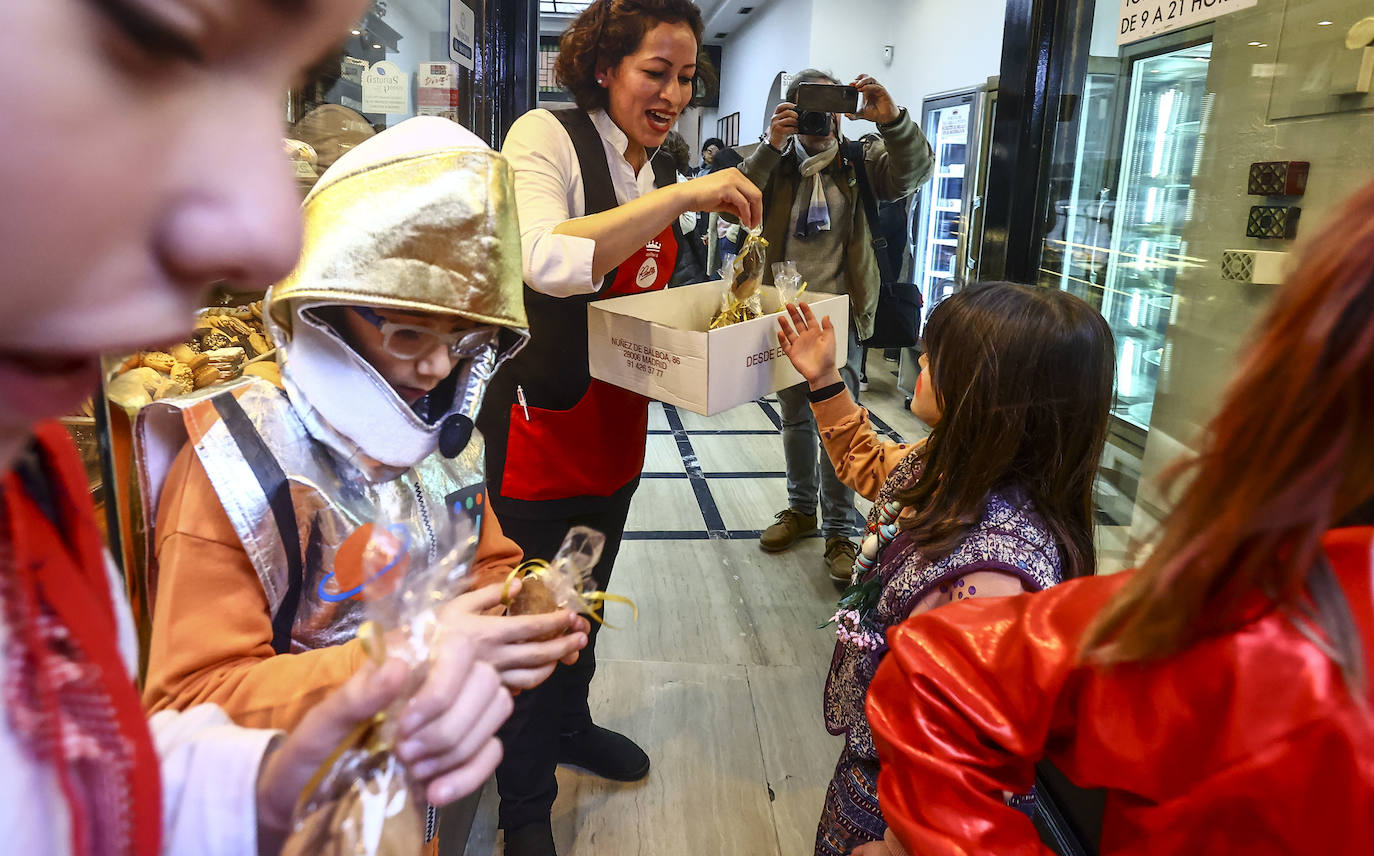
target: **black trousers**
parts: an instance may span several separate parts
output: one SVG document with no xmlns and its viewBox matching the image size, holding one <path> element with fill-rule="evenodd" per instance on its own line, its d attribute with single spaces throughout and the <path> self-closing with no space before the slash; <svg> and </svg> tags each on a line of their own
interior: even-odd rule
<svg viewBox="0 0 1374 856">
<path fill-rule="evenodd" d="M 510 829 L 549 819 L 557 791 L 555 772 L 558 762 L 560 735 L 588 729 L 593 724 L 588 703 L 589 686 L 596 669 L 595 646 L 600 625 L 592 620 L 588 643 L 573 666 L 559 664 L 544 684 L 516 695 L 513 713 L 499 734 L 504 746 L 504 757 L 496 773 L 500 798 L 499 827 Z M 606 511 L 558 520 L 528 519 L 498 514 L 504 533 L 522 547 L 525 559 L 552 560 L 569 529 L 580 524 L 604 533 L 606 540 L 601 558 L 593 572 L 598 589 L 607 589 L 615 560 L 620 548 L 633 490 L 628 490 Z"/>
</svg>

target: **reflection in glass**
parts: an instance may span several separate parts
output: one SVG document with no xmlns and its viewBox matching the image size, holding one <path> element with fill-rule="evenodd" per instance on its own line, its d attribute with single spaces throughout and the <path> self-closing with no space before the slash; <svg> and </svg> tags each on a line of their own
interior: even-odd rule
<svg viewBox="0 0 1374 856">
<path fill-rule="evenodd" d="M 1148 429 L 1176 276 L 1187 261 L 1187 248 L 1182 238 L 1184 225 L 1192 216 L 1192 179 L 1195 173 L 1210 98 L 1205 91 L 1208 63 L 1210 43 L 1138 60 L 1132 64 L 1116 213 L 1101 305 L 1118 343 L 1117 414 L 1140 428 Z"/>
<path fill-rule="evenodd" d="M 1179 270 L 1189 262 L 1182 229 L 1192 215 L 1192 180 L 1197 168 L 1210 101 L 1205 89 L 1212 44 L 1206 43 L 1124 62 L 1120 71 L 1125 80 L 1101 68 L 1087 75 L 1072 180 L 1058 183 L 1042 258 L 1042 283 L 1067 290 L 1101 308 L 1113 331 L 1118 347 L 1117 416 L 1140 430 L 1148 430 L 1172 303 L 1174 282 Z"/>
</svg>

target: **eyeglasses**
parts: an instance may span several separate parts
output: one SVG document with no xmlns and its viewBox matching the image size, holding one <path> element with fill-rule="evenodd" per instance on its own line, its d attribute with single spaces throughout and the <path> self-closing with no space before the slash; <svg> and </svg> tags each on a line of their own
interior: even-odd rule
<svg viewBox="0 0 1374 856">
<path fill-rule="evenodd" d="M 425 326 L 389 321 L 367 307 L 352 306 L 351 310 L 379 329 L 382 334 L 382 347 L 389 354 L 399 359 L 416 359 L 429 353 L 442 346 L 446 347 L 451 358 L 455 360 L 472 359 L 493 343 L 497 331 L 489 326 L 444 333 Z"/>
</svg>

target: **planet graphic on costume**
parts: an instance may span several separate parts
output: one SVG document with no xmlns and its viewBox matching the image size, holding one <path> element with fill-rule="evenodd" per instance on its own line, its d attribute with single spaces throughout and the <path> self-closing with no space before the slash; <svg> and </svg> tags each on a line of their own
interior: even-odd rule
<svg viewBox="0 0 1374 856">
<path fill-rule="evenodd" d="M 390 596 L 405 578 L 409 568 L 409 534 L 402 525 L 383 528 L 367 523 L 355 530 L 340 546 L 336 553 L 334 571 L 323 578 L 318 587 L 318 594 L 325 602 L 338 602 L 365 594 L 365 599 L 374 600 Z"/>
</svg>

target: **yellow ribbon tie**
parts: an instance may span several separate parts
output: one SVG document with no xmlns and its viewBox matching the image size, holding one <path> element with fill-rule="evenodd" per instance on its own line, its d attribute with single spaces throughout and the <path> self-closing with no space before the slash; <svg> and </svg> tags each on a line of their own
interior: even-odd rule
<svg viewBox="0 0 1374 856">
<path fill-rule="evenodd" d="M 601 591 L 595 591 L 588 593 L 575 592 L 579 607 L 576 611 L 589 617 L 603 626 L 613 629 L 621 629 L 605 620 L 598 614 L 606 601 L 629 605 L 633 611 L 633 621 L 638 621 L 638 607 L 630 598 Z M 528 561 L 513 569 L 504 582 L 500 601 L 508 607 L 510 603 L 510 587 L 512 582 L 517 579 L 533 578 L 537 579 L 545 575 L 549 568 L 549 564 L 546 560 L 537 559 Z"/>
</svg>

